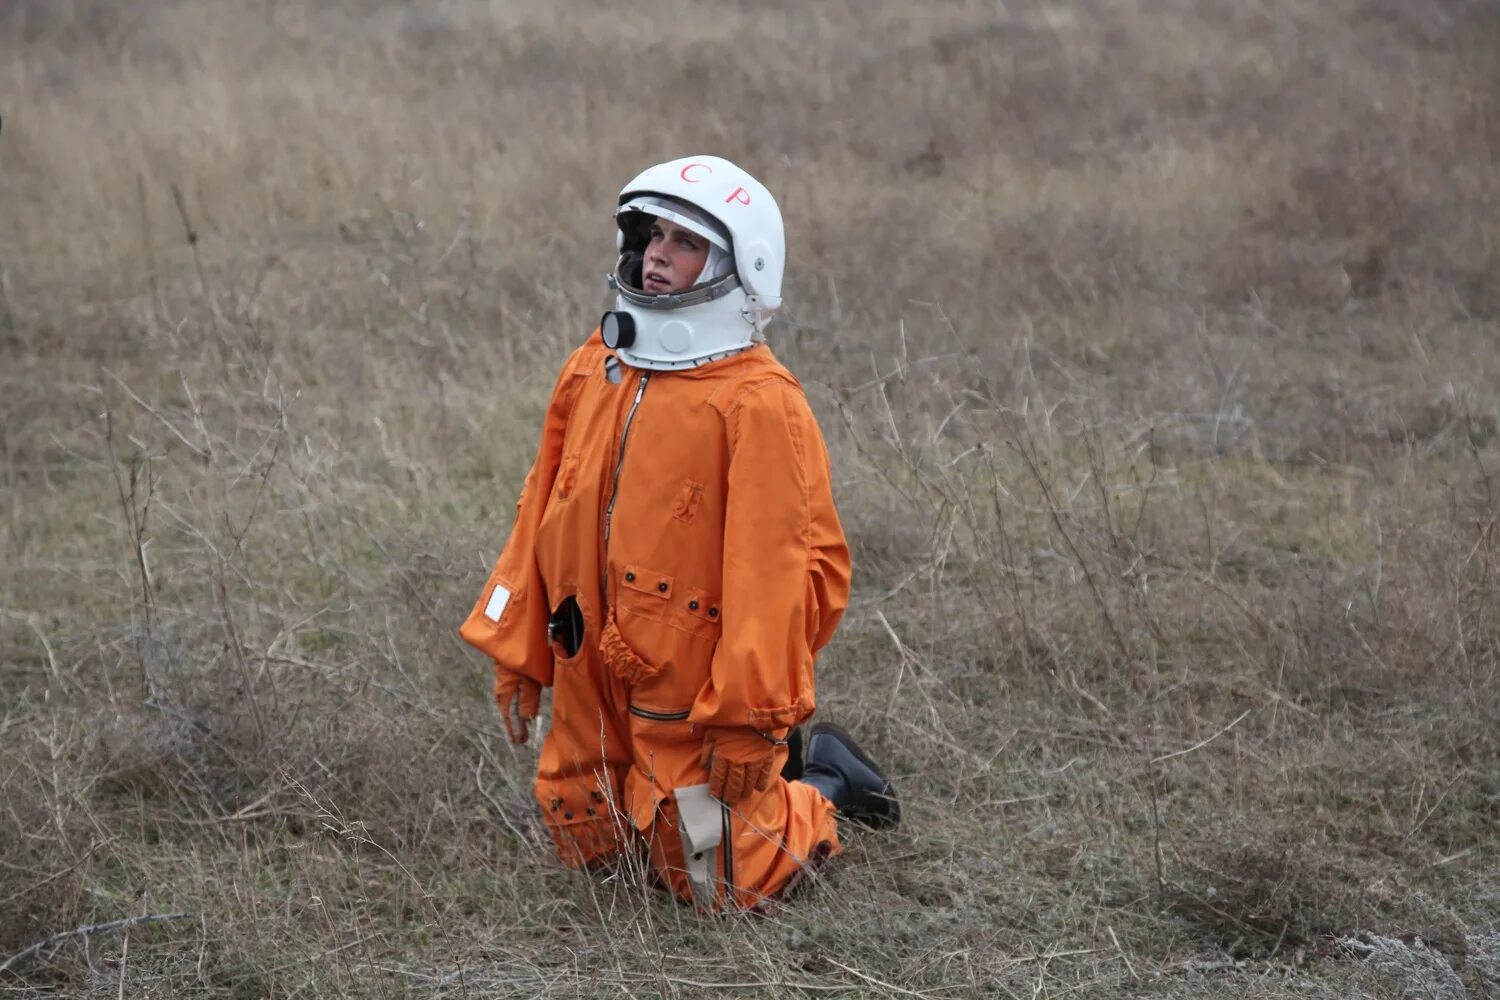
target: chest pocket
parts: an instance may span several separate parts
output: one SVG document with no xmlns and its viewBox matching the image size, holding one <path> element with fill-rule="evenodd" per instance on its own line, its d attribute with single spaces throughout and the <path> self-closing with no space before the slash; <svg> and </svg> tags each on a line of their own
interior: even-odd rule
<svg viewBox="0 0 1500 1000">
<path fill-rule="evenodd" d="M 679 493 L 673 507 L 672 516 L 677 520 L 684 523 L 690 523 L 696 518 L 704 489 L 703 484 L 688 480 L 684 480 L 682 488 Z"/>
<path fill-rule="evenodd" d="M 577 452 L 564 456 L 557 477 L 555 488 L 555 492 L 557 500 L 566 500 L 570 498 L 577 485 L 580 460 Z"/>
<path fill-rule="evenodd" d="M 717 595 L 705 588 L 683 582 L 673 576 L 638 565 L 626 565 L 620 579 L 618 603 L 620 611 L 628 616 L 660 623 L 678 631 L 715 642 L 721 633 L 721 611 Z"/>
<path fill-rule="evenodd" d="M 673 576 L 635 564 L 626 566 L 619 576 L 612 635 L 606 635 L 602 648 L 609 666 L 631 686 L 632 703 L 676 709 L 691 705 L 709 675 L 721 628 L 719 607 L 716 595 Z"/>
</svg>

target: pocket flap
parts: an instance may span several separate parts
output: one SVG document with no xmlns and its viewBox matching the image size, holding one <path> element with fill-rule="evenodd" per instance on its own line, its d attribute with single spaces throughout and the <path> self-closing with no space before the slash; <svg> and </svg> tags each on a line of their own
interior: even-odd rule
<svg viewBox="0 0 1500 1000">
<path fill-rule="evenodd" d="M 698 587 L 687 587 L 686 587 L 684 607 L 688 613 L 703 621 L 718 624 L 720 611 L 719 600 L 708 591 Z"/>
<path fill-rule="evenodd" d="M 674 581 L 673 577 L 653 571 L 637 565 L 627 565 L 621 577 L 621 585 L 630 590 L 653 595 L 664 600 L 671 598 Z"/>
</svg>

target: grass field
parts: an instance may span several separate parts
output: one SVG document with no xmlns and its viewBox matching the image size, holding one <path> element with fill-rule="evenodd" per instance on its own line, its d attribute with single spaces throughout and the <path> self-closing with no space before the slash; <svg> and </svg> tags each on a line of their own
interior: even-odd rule
<svg viewBox="0 0 1500 1000">
<path fill-rule="evenodd" d="M 179 996 L 1500 998 L 1500 9 L 1488 0 L 1142 0 L 652 4 L 359 0 L 6 0 L 0 11 L 0 982 L 7 996 Z M 770 330 L 776 352 L 803 380 L 827 437 L 856 572 L 853 602 L 819 669 L 819 714 L 855 730 L 894 771 L 906 821 L 895 833 L 851 833 L 847 854 L 774 919 L 701 917 L 670 902 L 630 868 L 605 879 L 566 871 L 550 855 L 529 791 L 535 749 L 504 742 L 484 662 L 455 635 L 506 533 L 555 369 L 603 308 L 614 193 L 646 163 L 709 151 L 743 162 L 779 196 L 789 227 L 788 307 Z M 173 918 L 50 940 L 54 934 L 143 915 Z"/>
</svg>

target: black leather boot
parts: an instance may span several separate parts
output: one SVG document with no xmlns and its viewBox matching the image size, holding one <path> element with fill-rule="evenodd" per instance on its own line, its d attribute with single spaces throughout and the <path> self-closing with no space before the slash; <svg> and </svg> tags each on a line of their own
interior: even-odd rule
<svg viewBox="0 0 1500 1000">
<path fill-rule="evenodd" d="M 900 809 L 891 783 L 843 729 L 831 723 L 818 723 L 813 726 L 807 743 L 806 762 L 801 781 L 811 785 L 832 802 L 842 816 L 876 827 L 895 826 L 900 820 Z"/>
</svg>

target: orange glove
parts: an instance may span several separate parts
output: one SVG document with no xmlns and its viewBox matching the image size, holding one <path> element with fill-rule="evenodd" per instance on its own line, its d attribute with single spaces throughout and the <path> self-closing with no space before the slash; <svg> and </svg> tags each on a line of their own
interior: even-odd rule
<svg viewBox="0 0 1500 1000">
<path fill-rule="evenodd" d="M 524 743 L 529 736 L 528 723 L 537 717 L 540 705 L 541 685 L 531 678 L 511 670 L 497 666 L 495 673 L 494 694 L 501 711 L 509 739 L 516 744 Z"/>
<path fill-rule="evenodd" d="M 775 748 L 782 742 L 776 738 L 749 727 L 708 727 L 704 740 L 701 762 L 709 772 L 709 793 L 725 804 L 734 804 L 755 791 L 763 791 L 769 786 L 773 772 Z"/>
</svg>

